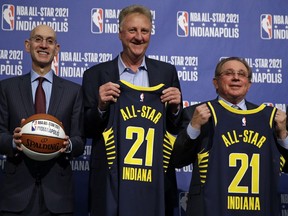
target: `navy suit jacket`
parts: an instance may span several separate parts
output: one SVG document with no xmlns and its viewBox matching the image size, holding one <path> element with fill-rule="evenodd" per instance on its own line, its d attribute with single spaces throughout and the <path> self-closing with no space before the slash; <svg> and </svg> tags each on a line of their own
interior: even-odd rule
<svg viewBox="0 0 288 216">
<path fill-rule="evenodd" d="M 72 153 L 65 153 L 54 159 L 47 161 L 41 162 L 30 159 L 12 146 L 13 132 L 15 128 L 20 126 L 21 120 L 35 114 L 32 93 L 30 73 L 20 76 L 7 79 L 0 82 L 0 154 L 7 155 L 7 160 L 5 165 L 3 181 L 0 188 L 0 211 L 22 211 L 28 204 L 32 195 L 35 182 L 41 180 L 41 185 L 47 207 L 51 212 L 56 213 L 73 212 L 73 190 L 72 171 L 69 160 L 73 157 L 83 154 L 85 141 L 83 133 L 83 95 L 80 85 L 53 75 L 53 82 L 50 102 L 48 110 L 48 114 L 53 115 L 61 121 L 65 129 L 65 133 L 69 136 L 72 143 Z"/>
<path fill-rule="evenodd" d="M 107 183 L 108 170 L 107 166 L 106 153 L 102 136 L 102 133 L 107 125 L 108 121 L 108 116 L 100 117 L 98 109 L 98 103 L 99 87 L 105 83 L 110 81 L 115 83 L 115 82 L 119 81 L 118 57 L 117 57 L 111 61 L 96 65 L 85 71 L 83 78 L 84 103 L 85 123 L 85 130 L 86 136 L 93 139 L 92 146 L 90 169 L 90 205 L 91 215 L 106 215 L 105 209 L 109 207 L 109 203 L 107 203 L 105 194 Z M 173 65 L 155 60 L 145 57 L 150 87 L 163 83 L 167 87 L 176 87 L 181 91 L 180 85 L 176 69 Z M 167 197 L 174 197 L 171 199 L 166 199 L 167 205 L 173 209 L 173 202 L 176 201 L 176 181 L 174 169 L 170 168 L 167 176 L 172 177 L 166 182 L 167 193 Z M 169 105 L 168 107 L 166 122 L 167 130 L 173 134 L 177 134 L 179 127 L 181 114 L 176 116 L 169 112 Z M 182 103 L 181 107 L 180 114 L 182 110 Z M 173 210 L 166 210 L 170 212 Z"/>
</svg>

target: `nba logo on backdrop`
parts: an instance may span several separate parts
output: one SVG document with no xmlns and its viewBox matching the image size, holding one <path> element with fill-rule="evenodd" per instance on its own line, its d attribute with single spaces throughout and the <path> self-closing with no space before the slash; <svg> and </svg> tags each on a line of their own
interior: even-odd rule
<svg viewBox="0 0 288 216">
<path fill-rule="evenodd" d="M 91 32 L 94 33 L 98 34 L 103 33 L 103 9 L 101 8 L 93 8 L 91 11 Z"/>
<path fill-rule="evenodd" d="M 263 104 L 265 104 L 267 106 L 274 107 L 274 104 L 270 102 L 263 102 Z"/>
<path fill-rule="evenodd" d="M 262 14 L 260 18 L 260 22 L 261 36 L 262 39 L 272 39 L 272 15 L 268 14 Z"/>
<path fill-rule="evenodd" d="M 189 31 L 188 23 L 189 21 L 189 17 L 188 12 L 184 11 L 178 11 L 177 14 L 177 36 L 182 37 L 188 37 Z"/>
<path fill-rule="evenodd" d="M 4 4 L 2 7 L 2 30 L 9 31 L 10 31 L 14 30 L 15 18 L 15 9 L 14 5 L 8 4 Z"/>
<path fill-rule="evenodd" d="M 189 106 L 190 105 L 189 101 L 184 100 L 183 102 L 183 106 L 184 108 Z"/>
<path fill-rule="evenodd" d="M 55 56 L 54 57 L 53 62 L 52 63 L 52 67 L 51 65 L 53 72 L 54 70 L 55 75 L 59 76 L 59 54 Z"/>
</svg>

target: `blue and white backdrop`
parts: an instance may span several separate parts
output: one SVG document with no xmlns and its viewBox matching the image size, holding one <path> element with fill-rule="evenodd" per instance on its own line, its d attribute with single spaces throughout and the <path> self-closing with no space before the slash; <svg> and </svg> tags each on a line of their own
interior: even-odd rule
<svg viewBox="0 0 288 216">
<path fill-rule="evenodd" d="M 215 66 L 221 58 L 231 56 L 240 56 L 246 58 L 253 70 L 253 84 L 248 95 L 248 99 L 258 104 L 267 103 L 285 111 L 288 100 L 287 96 L 288 90 L 288 2 L 283 0 L 244 0 L 240 1 L 224 0 L 213 1 L 209 0 L 195 1 L 173 0 L 146 0 L 145 5 L 149 7 L 153 15 L 153 28 L 150 46 L 147 53 L 149 57 L 174 64 L 177 68 L 183 94 L 183 102 L 185 106 L 191 105 L 206 100 L 212 99 L 216 97 L 212 81 Z M 108 1 L 102 0 L 95 1 L 89 0 L 61 0 L 40 1 L 34 0 L 2 0 L 1 5 L 0 55 L 0 79 L 21 75 L 29 72 L 31 65 L 30 55 L 24 52 L 24 40 L 29 37 L 29 32 L 39 24 L 48 24 L 56 30 L 61 47 L 61 51 L 53 63 L 53 67 L 58 76 L 68 79 L 81 84 L 84 71 L 93 65 L 112 59 L 118 55 L 122 48 L 118 36 L 118 16 L 121 9 L 128 5 L 137 3 L 144 4 L 141 0 L 128 0 L 122 1 L 112 0 Z M 75 174 L 76 198 L 76 216 L 82 216 L 87 215 L 87 186 L 89 167 L 89 160 L 91 148 L 88 142 L 84 155 L 71 162 Z M 185 215 L 185 192 L 188 188 L 192 169 L 190 165 L 181 169 L 177 170 L 179 193 L 179 208 L 176 213 L 180 216 Z M 288 177 L 284 174 L 281 179 L 279 210 L 282 216 L 288 215 Z M 0 157 L 0 169 L 5 168 L 5 156 Z"/>
</svg>

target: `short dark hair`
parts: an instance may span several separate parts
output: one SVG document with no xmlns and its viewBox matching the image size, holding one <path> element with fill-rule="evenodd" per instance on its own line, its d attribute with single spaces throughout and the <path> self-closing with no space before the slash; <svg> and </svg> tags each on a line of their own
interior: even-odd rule
<svg viewBox="0 0 288 216">
<path fill-rule="evenodd" d="M 248 72 L 248 79 L 251 83 L 252 75 L 252 70 L 249 65 L 247 61 L 243 58 L 239 57 L 227 57 L 229 58 L 224 58 L 220 60 L 216 66 L 215 70 L 214 79 L 217 77 L 219 77 L 221 75 L 221 71 L 223 64 L 224 64 L 229 61 L 235 60 L 241 62 L 246 68 Z"/>
</svg>

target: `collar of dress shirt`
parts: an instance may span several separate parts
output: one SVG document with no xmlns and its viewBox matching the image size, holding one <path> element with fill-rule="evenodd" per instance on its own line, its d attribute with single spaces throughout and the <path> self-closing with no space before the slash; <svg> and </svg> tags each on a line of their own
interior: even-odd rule
<svg viewBox="0 0 288 216">
<path fill-rule="evenodd" d="M 237 104 L 235 104 L 243 110 L 247 110 L 247 105 L 246 107 L 245 99 L 244 99 Z M 218 96 L 218 100 L 222 100 L 223 101 L 230 106 L 234 105 L 233 104 L 224 99 L 220 96 Z"/>
<path fill-rule="evenodd" d="M 44 75 L 45 79 L 51 83 L 53 83 L 53 72 L 54 74 L 53 70 L 51 70 L 46 74 Z M 31 82 L 34 82 L 39 76 L 39 74 L 38 74 L 34 71 L 31 69 Z"/>
<path fill-rule="evenodd" d="M 126 72 L 128 68 L 124 63 L 121 57 L 121 54 L 119 54 L 118 57 L 118 65 L 119 71 L 119 75 L 120 77 L 122 73 Z M 147 70 L 147 68 L 145 60 L 145 55 L 144 57 L 141 64 L 139 68 Z"/>
</svg>

